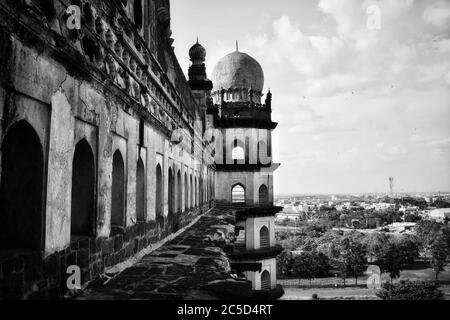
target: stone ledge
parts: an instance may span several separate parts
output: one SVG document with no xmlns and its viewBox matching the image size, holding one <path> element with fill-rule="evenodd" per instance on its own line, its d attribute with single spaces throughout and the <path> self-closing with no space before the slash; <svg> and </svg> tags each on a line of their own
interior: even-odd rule
<svg viewBox="0 0 450 320">
<path fill-rule="evenodd" d="M 201 217 L 191 226 L 178 234 L 158 249 L 144 256 L 129 267 L 107 282 L 102 284 L 96 283 L 86 290 L 78 299 L 105 299 L 110 300 L 121 299 L 150 299 L 154 300 L 173 299 L 218 299 L 237 298 L 250 299 L 253 295 L 250 281 L 232 276 L 230 264 L 225 248 L 235 239 L 233 231 L 235 219 L 232 209 L 221 209 L 213 208 Z"/>
<path fill-rule="evenodd" d="M 234 261 L 242 261 L 247 260 L 258 261 L 266 259 L 275 257 L 283 251 L 283 249 L 280 245 L 276 245 L 268 248 L 263 248 L 255 250 L 247 250 L 244 248 L 239 251 L 234 251 L 228 254 L 230 258 Z"/>
</svg>

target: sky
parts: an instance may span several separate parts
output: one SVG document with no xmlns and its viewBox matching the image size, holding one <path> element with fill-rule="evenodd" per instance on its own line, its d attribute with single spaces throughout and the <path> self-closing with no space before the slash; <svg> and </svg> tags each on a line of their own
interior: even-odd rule
<svg viewBox="0 0 450 320">
<path fill-rule="evenodd" d="M 394 190 L 398 192 L 450 192 L 450 0 L 241 0 L 171 0 L 172 28 L 176 55 L 186 75 L 189 64 L 188 50 L 195 43 L 197 35 L 207 52 L 206 63 L 208 76 L 218 60 L 235 49 L 235 41 L 239 40 L 239 50 L 252 56 L 261 64 L 265 75 L 265 93 L 270 88 L 273 95 L 272 119 L 280 124 L 274 132 L 274 157 L 281 165 L 275 176 L 275 194 L 358 193 L 387 192 L 389 188 L 388 177 L 394 176 Z"/>
</svg>

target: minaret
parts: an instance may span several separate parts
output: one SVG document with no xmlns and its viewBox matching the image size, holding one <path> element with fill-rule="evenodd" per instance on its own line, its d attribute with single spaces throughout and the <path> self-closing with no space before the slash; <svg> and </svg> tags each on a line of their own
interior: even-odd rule
<svg viewBox="0 0 450 320">
<path fill-rule="evenodd" d="M 272 93 L 268 92 L 263 100 L 264 73 L 261 67 L 255 59 L 240 51 L 236 41 L 236 50 L 219 61 L 213 71 L 213 88 L 214 106 L 208 110 L 208 115 L 213 118 L 215 128 L 220 130 L 222 136 L 215 138 L 217 155 L 215 160 L 216 174 L 216 205 L 231 208 L 236 212 L 236 240 L 234 249 L 230 254 L 232 271 L 251 282 L 254 294 L 259 298 L 277 299 L 283 294 L 283 290 L 276 282 L 276 257 L 283 249 L 275 242 L 275 216 L 282 208 L 273 206 L 273 173 L 279 165 L 272 162 L 272 132 L 278 124 L 271 120 Z"/>
<path fill-rule="evenodd" d="M 202 137 L 206 128 L 210 126 L 207 122 L 207 118 L 206 113 L 209 105 L 212 104 L 211 97 L 212 82 L 207 78 L 205 65 L 206 51 L 204 47 L 199 43 L 198 36 L 196 43 L 190 48 L 189 53 L 191 64 L 188 71 L 189 80 L 188 82 L 194 97 L 200 107 L 196 112 L 197 113 L 195 118 L 201 120 L 201 121 L 194 123 L 194 130 L 198 132 L 193 137 L 191 145 L 192 151 L 199 150 L 199 148 L 195 148 L 195 145 L 202 145 L 202 141 L 198 141 L 198 137 Z M 206 194 L 209 194 L 210 199 L 214 199 L 214 192 L 213 187 L 205 183 L 212 174 L 213 171 L 211 167 L 213 164 L 210 147 L 205 148 L 201 148 L 203 162 L 208 164 L 207 166 L 199 167 L 198 170 L 202 176 L 199 180 L 200 199 L 205 199 Z M 211 201 L 209 205 L 211 206 Z"/>
<path fill-rule="evenodd" d="M 200 90 L 204 90 L 209 91 L 212 89 L 212 82 L 207 79 L 206 70 L 205 64 L 206 52 L 205 48 L 199 43 L 198 36 L 196 43 L 190 48 L 189 53 L 191 64 L 188 71 L 189 80 L 189 84 L 192 90 L 196 91 Z"/>
</svg>

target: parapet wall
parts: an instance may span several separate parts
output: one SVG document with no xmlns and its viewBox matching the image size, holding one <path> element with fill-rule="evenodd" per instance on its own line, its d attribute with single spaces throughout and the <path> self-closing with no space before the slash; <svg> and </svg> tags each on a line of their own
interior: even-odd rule
<svg viewBox="0 0 450 320">
<path fill-rule="evenodd" d="M 88 239 L 72 242 L 70 246 L 65 249 L 44 257 L 40 253 L 18 254 L 11 258 L 4 260 L 0 260 L 0 299 L 61 299 L 68 291 L 66 282 L 69 276 L 66 272 L 68 267 L 74 265 L 80 267 L 82 287 L 86 287 L 91 282 L 97 279 L 112 267 L 138 254 L 144 249 L 149 250 L 165 239 L 175 231 L 166 220 L 166 228 L 160 228 L 154 221 L 140 223 L 126 228 L 123 233 L 108 238 L 104 237 Z M 203 208 L 184 213 L 179 225 L 179 229 L 183 229 L 197 216 L 208 209 L 207 204 Z"/>
</svg>

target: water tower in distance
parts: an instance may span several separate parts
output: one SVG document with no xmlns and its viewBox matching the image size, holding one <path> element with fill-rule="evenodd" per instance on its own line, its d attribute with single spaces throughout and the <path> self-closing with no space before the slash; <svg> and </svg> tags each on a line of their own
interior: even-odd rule
<svg viewBox="0 0 450 320">
<path fill-rule="evenodd" d="M 394 192 L 394 179 L 393 177 L 389 177 L 389 181 L 390 195 L 393 196 Z"/>
</svg>

